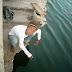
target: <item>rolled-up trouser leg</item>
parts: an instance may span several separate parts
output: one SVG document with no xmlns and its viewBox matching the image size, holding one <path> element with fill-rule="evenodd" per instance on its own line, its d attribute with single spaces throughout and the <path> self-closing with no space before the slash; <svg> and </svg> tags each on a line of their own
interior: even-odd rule
<svg viewBox="0 0 72 72">
<path fill-rule="evenodd" d="M 16 45 L 18 41 L 18 38 L 16 36 L 12 35 L 8 35 L 8 39 L 10 40 L 10 43 L 13 48 L 16 48 Z"/>
</svg>

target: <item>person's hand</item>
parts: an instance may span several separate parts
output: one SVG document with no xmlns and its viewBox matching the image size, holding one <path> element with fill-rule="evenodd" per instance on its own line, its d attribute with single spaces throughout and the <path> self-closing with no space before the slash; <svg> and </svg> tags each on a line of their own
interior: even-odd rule
<svg viewBox="0 0 72 72">
<path fill-rule="evenodd" d="M 30 59 L 31 60 L 32 60 L 33 56 L 32 56 L 28 58 Z"/>
<path fill-rule="evenodd" d="M 28 45 L 30 44 L 26 41 L 24 41 L 24 44 Z"/>
<path fill-rule="evenodd" d="M 39 40 L 38 40 L 33 44 L 36 45 L 39 43 Z"/>
</svg>

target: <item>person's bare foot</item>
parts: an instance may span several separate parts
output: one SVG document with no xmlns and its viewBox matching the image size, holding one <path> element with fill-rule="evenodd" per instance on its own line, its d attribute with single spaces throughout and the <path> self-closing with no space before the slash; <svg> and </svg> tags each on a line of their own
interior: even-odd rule
<svg viewBox="0 0 72 72">
<path fill-rule="evenodd" d="M 15 48 L 11 48 L 11 52 L 15 53 L 13 52 L 15 52 Z"/>
</svg>

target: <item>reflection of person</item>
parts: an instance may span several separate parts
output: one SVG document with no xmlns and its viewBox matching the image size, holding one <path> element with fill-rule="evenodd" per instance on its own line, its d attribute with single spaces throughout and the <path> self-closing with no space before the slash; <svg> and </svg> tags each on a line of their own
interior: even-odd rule
<svg viewBox="0 0 72 72">
<path fill-rule="evenodd" d="M 8 36 L 9 39 L 11 44 L 11 51 L 14 52 L 15 52 L 15 48 L 18 41 L 19 41 L 19 46 L 24 52 L 27 56 L 28 58 L 32 60 L 33 56 L 32 55 L 26 48 L 24 45 L 25 44 L 23 43 L 28 44 L 28 42 L 23 39 L 28 36 L 35 35 L 37 32 L 38 36 L 38 39 L 35 43 L 36 46 L 38 44 L 40 39 L 41 39 L 41 31 L 42 30 L 38 29 L 38 26 L 31 24 L 27 25 L 29 26 L 20 25 L 14 26 L 9 33 Z M 26 42 L 24 42 L 24 41 L 25 41 Z"/>
</svg>

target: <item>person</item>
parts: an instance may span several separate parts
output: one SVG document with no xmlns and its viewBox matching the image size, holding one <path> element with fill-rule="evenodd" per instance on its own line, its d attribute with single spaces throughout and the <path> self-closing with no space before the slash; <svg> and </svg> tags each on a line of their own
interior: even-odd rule
<svg viewBox="0 0 72 72">
<path fill-rule="evenodd" d="M 25 45 L 26 43 L 28 46 L 28 42 L 24 40 L 24 39 L 29 36 L 33 37 L 30 35 L 35 35 L 37 33 L 38 34 L 37 37 L 38 39 L 35 43 L 36 46 L 39 42 L 41 38 L 41 28 L 40 30 L 38 26 L 33 24 L 29 24 L 28 26 L 22 25 L 20 25 L 14 26 L 8 34 L 8 38 L 10 41 L 11 47 L 11 51 L 14 52 L 15 52 L 15 50 L 17 42 L 19 42 L 19 46 L 24 52 L 27 56 L 28 58 L 32 60 L 33 57 L 31 53 L 26 49 Z M 24 43 L 25 43 L 25 44 L 24 44 Z"/>
</svg>

